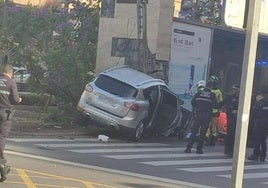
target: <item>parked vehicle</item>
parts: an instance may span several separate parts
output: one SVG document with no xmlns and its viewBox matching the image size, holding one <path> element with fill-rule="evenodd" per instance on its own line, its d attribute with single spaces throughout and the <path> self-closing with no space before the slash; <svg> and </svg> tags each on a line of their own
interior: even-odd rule
<svg viewBox="0 0 268 188">
<path fill-rule="evenodd" d="M 167 136 L 171 134 L 181 126 L 182 112 L 181 113 L 180 101 L 176 94 L 170 91 L 168 87 L 163 80 L 155 79 L 150 76 L 126 66 L 112 68 L 101 73 L 99 75 L 94 81 L 86 85 L 85 89 L 77 105 L 77 110 L 94 121 L 107 126 L 111 126 L 119 130 L 123 130 L 129 132 L 131 140 L 139 140 L 145 131 L 147 131 Z"/>
<path fill-rule="evenodd" d="M 30 73 L 28 72 L 26 68 L 22 67 L 13 67 L 13 78 L 16 83 L 26 83 L 27 79 L 30 77 Z"/>
</svg>

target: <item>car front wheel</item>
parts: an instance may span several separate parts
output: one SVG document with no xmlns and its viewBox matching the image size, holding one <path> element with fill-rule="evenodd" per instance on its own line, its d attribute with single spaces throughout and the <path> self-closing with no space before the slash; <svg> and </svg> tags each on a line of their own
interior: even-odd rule
<svg viewBox="0 0 268 188">
<path fill-rule="evenodd" d="M 140 139 L 142 136 L 144 132 L 144 128 L 146 128 L 144 126 L 144 122 L 142 121 L 140 122 L 139 123 L 136 128 L 132 137 L 133 142 L 134 141 L 136 141 L 140 140 Z"/>
</svg>

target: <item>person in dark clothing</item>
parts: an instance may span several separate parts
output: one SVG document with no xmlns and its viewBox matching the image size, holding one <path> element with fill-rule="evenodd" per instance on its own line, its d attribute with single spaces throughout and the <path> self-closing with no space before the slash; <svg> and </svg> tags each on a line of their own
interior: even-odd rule
<svg viewBox="0 0 268 188">
<path fill-rule="evenodd" d="M 218 134 L 218 126 L 219 112 L 220 114 L 219 109 L 213 108 L 212 113 L 212 118 L 210 122 L 208 130 L 206 134 L 206 141 L 205 145 L 208 146 L 215 146 L 215 144 Z M 222 102 L 223 100 L 223 96 L 221 91 L 218 87 L 219 78 L 216 76 L 211 75 L 208 81 L 209 87 L 210 85 L 211 90 L 215 95 L 218 103 Z"/>
<path fill-rule="evenodd" d="M 231 89 L 231 93 L 225 98 L 221 105 L 225 107 L 227 118 L 227 132 L 225 140 L 225 148 L 224 153 L 229 156 L 232 157 L 233 155 L 234 144 L 235 138 L 236 125 L 237 117 L 238 110 L 239 98 L 240 89 L 238 85 L 234 85 Z"/>
<path fill-rule="evenodd" d="M 9 134 L 11 127 L 11 119 L 14 112 L 14 108 L 12 104 L 14 102 L 19 103 L 23 100 L 22 99 L 19 95 L 16 83 L 12 80 L 13 74 L 13 67 L 9 65 L 2 65 L 0 75 L 0 167 L 1 177 L 0 181 L 4 181 L 6 179 L 6 175 L 9 173 L 10 169 L 11 168 L 7 165 L 7 161 L 4 156 L 4 150 L 7 138 Z"/>
<path fill-rule="evenodd" d="M 215 94 L 207 87 L 202 90 L 200 90 L 196 93 L 191 101 L 192 107 L 193 107 L 194 117 L 191 133 L 187 146 L 184 152 L 187 153 L 191 153 L 191 149 L 195 141 L 196 136 L 199 131 L 199 136 L 196 153 L 199 154 L 203 154 L 203 146 L 206 135 L 212 115 L 212 109 L 214 108 L 218 108 L 218 105 L 217 100 Z"/>
<path fill-rule="evenodd" d="M 251 117 L 255 123 L 253 139 L 253 145 L 254 151 L 253 149 L 253 154 L 246 159 L 251 160 L 257 161 L 260 160 L 261 162 L 265 162 L 266 154 L 266 142 L 268 130 L 268 124 L 267 126 L 268 118 L 268 101 L 264 100 L 263 94 L 259 93 L 256 97 L 256 104 L 253 106 L 252 115 Z"/>
</svg>

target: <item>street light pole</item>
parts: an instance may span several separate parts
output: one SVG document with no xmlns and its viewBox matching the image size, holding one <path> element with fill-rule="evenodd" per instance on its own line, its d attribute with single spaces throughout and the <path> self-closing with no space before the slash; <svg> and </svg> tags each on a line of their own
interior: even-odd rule
<svg viewBox="0 0 268 188">
<path fill-rule="evenodd" d="M 250 110 L 251 102 L 252 90 L 254 75 L 255 68 L 256 54 L 258 39 L 258 33 L 260 16 L 261 4 L 261 0 L 253 0 L 249 2 L 249 7 L 247 21 L 246 34 L 246 38 L 244 50 L 244 55 L 242 73 L 240 88 L 239 105 L 237 120 L 237 123 L 235 139 L 234 155 L 232 168 L 231 187 L 234 188 L 242 188 L 243 176 L 244 170 L 244 166 L 246 150 L 247 139 L 249 118 L 250 116 Z"/>
<path fill-rule="evenodd" d="M 147 71 L 147 59 L 148 53 L 147 48 L 148 50 L 147 37 L 147 0 L 137 0 L 137 40 L 139 51 L 142 53 L 141 64 L 140 68 L 141 66 L 142 71 L 146 73 Z M 141 44 L 140 41 L 142 35 L 142 45 Z M 140 47 L 142 46 L 142 50 L 143 51 L 140 51 Z"/>
<path fill-rule="evenodd" d="M 143 9 L 142 7 L 143 21 L 142 19 L 143 23 L 143 72 L 146 73 L 147 73 L 147 60 L 148 52 L 147 35 L 147 7 L 146 3 L 148 3 L 144 0 L 142 0 L 142 5 Z"/>
</svg>

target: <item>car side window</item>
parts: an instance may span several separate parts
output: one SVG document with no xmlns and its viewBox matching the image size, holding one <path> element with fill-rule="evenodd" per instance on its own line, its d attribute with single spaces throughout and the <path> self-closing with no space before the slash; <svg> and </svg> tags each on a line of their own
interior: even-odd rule
<svg viewBox="0 0 268 188">
<path fill-rule="evenodd" d="M 177 99 L 176 95 L 171 93 L 171 91 L 170 91 L 165 87 L 161 87 L 162 93 L 162 102 L 160 103 L 175 107 L 177 107 Z"/>
<path fill-rule="evenodd" d="M 157 103 L 158 97 L 158 88 L 157 86 L 153 86 L 144 90 L 144 94 L 145 100 L 146 98 L 149 102 L 151 106 L 153 106 Z"/>
<path fill-rule="evenodd" d="M 162 104 L 164 104 L 175 107 L 177 106 L 177 98 L 175 96 L 168 92 L 163 92 L 163 97 Z"/>
</svg>

